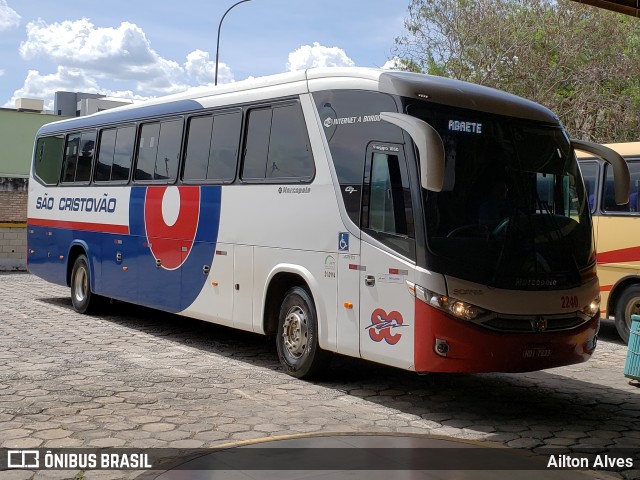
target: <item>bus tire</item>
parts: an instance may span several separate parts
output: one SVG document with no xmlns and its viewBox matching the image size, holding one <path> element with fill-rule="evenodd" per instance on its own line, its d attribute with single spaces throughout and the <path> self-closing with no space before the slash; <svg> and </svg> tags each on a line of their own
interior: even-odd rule
<svg viewBox="0 0 640 480">
<path fill-rule="evenodd" d="M 320 348 L 318 341 L 318 330 L 317 315 L 313 299 L 306 289 L 296 286 L 289 289 L 286 293 L 280 308 L 276 343 L 279 359 L 285 370 L 288 374 L 297 378 L 309 378 L 319 373 L 327 367 L 330 359 L 330 354 Z"/>
<path fill-rule="evenodd" d="M 98 303 L 98 297 L 91 292 L 91 288 L 90 269 L 86 255 L 80 254 L 76 259 L 73 265 L 70 281 L 71 293 L 71 297 L 73 308 L 79 313 L 88 314 L 95 311 Z"/>
<path fill-rule="evenodd" d="M 631 319 L 631 314 L 640 314 L 640 285 L 636 284 L 628 287 L 621 294 L 617 302 L 615 312 L 615 325 L 618 332 L 624 343 L 628 343 L 630 333 Z"/>
</svg>

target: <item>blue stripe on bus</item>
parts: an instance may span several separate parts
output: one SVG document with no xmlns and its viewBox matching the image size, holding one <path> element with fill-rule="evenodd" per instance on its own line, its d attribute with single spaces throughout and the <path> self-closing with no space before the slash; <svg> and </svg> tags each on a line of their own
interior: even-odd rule
<svg viewBox="0 0 640 480">
<path fill-rule="evenodd" d="M 130 235 L 35 226 L 29 226 L 29 249 L 35 253 L 28 253 L 29 271 L 56 284 L 66 284 L 67 264 L 70 246 L 74 242 L 82 242 L 89 246 L 88 257 L 91 270 L 91 287 L 94 292 L 108 297 L 176 313 L 189 307 L 200 293 L 208 277 L 202 267 L 212 265 L 216 249 L 219 228 L 221 201 L 221 186 L 202 186 L 197 231 L 189 254 L 181 267 L 171 270 L 157 267 L 155 259 L 148 245 L 150 241 L 145 232 L 144 205 L 147 187 L 133 187 L 131 192 L 130 215 Z M 116 253 L 120 253 L 124 259 L 120 262 L 116 261 Z"/>
<path fill-rule="evenodd" d="M 81 117 L 50 123 L 40 128 L 38 132 L 39 136 L 72 130 L 76 130 L 103 125 L 139 120 L 152 117 L 174 114 L 180 114 L 186 112 L 199 110 L 203 108 L 201 104 L 194 100 L 182 100 L 172 102 L 146 106 L 122 110 L 110 110 L 100 114 Z"/>
</svg>

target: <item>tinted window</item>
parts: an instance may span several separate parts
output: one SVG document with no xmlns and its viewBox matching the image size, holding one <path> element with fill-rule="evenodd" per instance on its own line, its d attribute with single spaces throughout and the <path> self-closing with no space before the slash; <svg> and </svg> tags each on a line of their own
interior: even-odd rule
<svg viewBox="0 0 640 480">
<path fill-rule="evenodd" d="M 88 183 L 91 176 L 91 170 L 93 159 L 93 155 L 95 144 L 95 132 L 86 132 L 82 133 L 72 133 L 68 135 L 67 140 L 64 157 L 64 162 L 62 178 L 62 182 L 75 182 Z"/>
<path fill-rule="evenodd" d="M 371 158 L 370 167 L 365 178 L 365 197 L 363 203 L 363 228 L 367 229 L 369 233 L 392 248 L 409 257 L 413 257 L 415 249 L 414 242 L 414 227 L 413 212 L 411 204 L 411 195 L 405 160 L 400 156 L 374 152 Z"/>
<path fill-rule="evenodd" d="M 86 132 L 81 135 L 76 169 L 75 182 L 90 182 L 91 174 L 95 144 L 95 132 Z"/>
<path fill-rule="evenodd" d="M 130 172 L 135 140 L 135 126 L 117 128 L 117 134 L 113 162 L 113 166 L 111 172 L 111 181 L 125 181 L 129 179 L 129 172 Z"/>
<path fill-rule="evenodd" d="M 57 184 L 60 174 L 63 157 L 64 147 L 64 136 L 52 136 L 38 139 L 36 146 L 35 157 L 35 175 L 46 184 L 51 185 Z"/>
<path fill-rule="evenodd" d="M 640 161 L 628 161 L 630 177 L 630 192 L 629 203 L 622 205 L 617 205 L 615 201 L 615 190 L 614 185 L 613 170 L 609 164 L 606 164 L 604 189 L 602 203 L 602 210 L 606 212 L 640 212 L 640 201 L 638 198 L 640 195 Z"/>
<path fill-rule="evenodd" d="M 80 134 L 70 134 L 67 138 L 64 157 L 64 162 L 62 178 L 62 182 L 73 182 L 75 178 L 80 142 Z"/>
<path fill-rule="evenodd" d="M 242 179 L 264 179 L 266 175 L 266 165 L 268 157 L 270 129 L 271 127 L 272 109 L 261 109 L 259 110 L 251 110 L 248 115 L 248 123 L 246 144 L 242 175 Z"/>
<path fill-rule="evenodd" d="M 247 138 L 242 177 L 249 180 L 256 179 L 293 180 L 310 180 L 314 172 L 314 165 L 309 145 L 306 127 L 300 105 L 296 103 L 287 105 L 276 106 L 269 109 L 256 109 L 249 112 L 248 117 Z"/>
<path fill-rule="evenodd" d="M 124 181 L 128 180 L 134 144 L 135 127 L 131 126 L 114 129 L 103 130 L 100 136 L 100 144 L 95 176 L 95 181 Z"/>
<path fill-rule="evenodd" d="M 154 175 L 154 180 L 164 180 L 171 184 L 177 177 L 179 158 L 182 136 L 182 121 L 180 120 L 161 122 L 160 135 L 158 146 L 157 157 Z"/>
<path fill-rule="evenodd" d="M 204 117 L 199 117 L 191 118 L 189 122 L 185 162 L 183 178 L 188 179 L 206 179 L 209 160 L 212 130 L 213 130 L 213 116 L 208 116 Z"/>
<path fill-rule="evenodd" d="M 208 180 L 231 181 L 235 176 L 241 121 L 241 112 L 232 113 L 212 115 L 192 118 L 189 123 L 189 129 L 183 178 L 189 180 Z"/>
<path fill-rule="evenodd" d="M 596 200 L 595 189 L 597 184 L 598 164 L 595 162 L 580 162 L 579 165 L 582 173 L 590 211 L 594 213 Z"/>
<path fill-rule="evenodd" d="M 210 159 L 207 174 L 207 179 L 224 180 L 232 180 L 235 176 L 242 115 L 238 112 L 229 114 L 217 115 L 214 118 L 213 133 L 212 137 Z"/>
<path fill-rule="evenodd" d="M 135 174 L 135 180 L 149 180 L 153 179 L 154 175 L 157 153 L 159 132 L 160 132 L 160 123 L 142 125 L 138 149 L 138 156 Z"/>
<path fill-rule="evenodd" d="M 266 177 L 270 178 L 291 179 L 310 179 L 314 172 L 314 165 L 309 146 L 307 132 L 302 112 L 298 103 L 274 108 L 272 120 Z"/>
<path fill-rule="evenodd" d="M 402 129 L 380 120 L 379 113 L 385 111 L 398 112 L 395 101 L 390 95 L 374 92 L 346 90 L 332 90 L 313 94 L 325 135 L 330 148 L 332 158 L 343 196 L 345 207 L 349 216 L 357 224 L 361 223 L 359 218 L 366 147 L 373 140 L 397 143 L 403 143 Z"/>
<path fill-rule="evenodd" d="M 95 181 L 110 181 L 116 138 L 116 129 L 103 130 L 100 136 L 100 143 L 94 178 Z"/>
<path fill-rule="evenodd" d="M 140 138 L 137 163 L 135 176 L 136 180 L 163 180 L 170 184 L 176 179 L 182 135 L 182 120 L 169 120 L 161 122 L 142 125 Z"/>
</svg>

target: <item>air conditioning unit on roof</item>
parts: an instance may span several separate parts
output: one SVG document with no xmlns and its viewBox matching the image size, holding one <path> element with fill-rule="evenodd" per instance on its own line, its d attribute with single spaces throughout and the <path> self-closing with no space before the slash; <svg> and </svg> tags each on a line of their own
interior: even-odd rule
<svg viewBox="0 0 640 480">
<path fill-rule="evenodd" d="M 44 100 L 40 99 L 20 98 L 15 100 L 16 110 L 30 111 L 41 112 L 44 108 Z"/>
</svg>

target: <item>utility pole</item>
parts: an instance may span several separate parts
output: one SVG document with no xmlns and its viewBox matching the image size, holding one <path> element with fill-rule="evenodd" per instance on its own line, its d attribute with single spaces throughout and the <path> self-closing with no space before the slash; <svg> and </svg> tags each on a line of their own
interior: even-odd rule
<svg viewBox="0 0 640 480">
<path fill-rule="evenodd" d="M 217 85 L 218 77 L 219 52 L 221 26 L 226 15 L 235 7 L 240 4 L 247 2 L 252 0 L 242 0 L 237 2 L 227 9 L 227 10 L 224 14 L 221 19 L 218 27 L 217 40 L 216 53 L 215 72 L 215 76 L 214 85 Z"/>
</svg>

